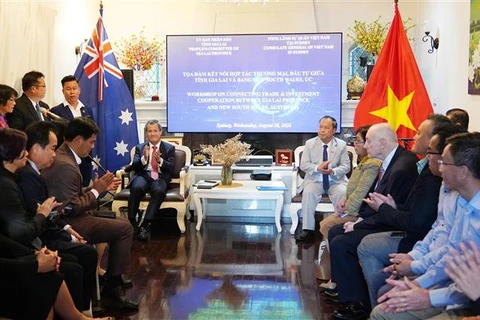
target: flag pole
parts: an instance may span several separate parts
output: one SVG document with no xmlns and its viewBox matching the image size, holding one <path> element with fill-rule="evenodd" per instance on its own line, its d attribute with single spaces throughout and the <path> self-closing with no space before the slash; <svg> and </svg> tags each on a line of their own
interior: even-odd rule
<svg viewBox="0 0 480 320">
<path fill-rule="evenodd" d="M 103 5 L 102 0 L 101 0 L 99 5 L 99 9 L 100 15 L 103 19 Z"/>
</svg>

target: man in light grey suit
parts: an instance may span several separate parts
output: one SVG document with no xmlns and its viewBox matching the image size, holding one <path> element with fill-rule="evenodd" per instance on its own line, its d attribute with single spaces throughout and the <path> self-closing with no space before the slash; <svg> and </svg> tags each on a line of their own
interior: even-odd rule
<svg viewBox="0 0 480 320">
<path fill-rule="evenodd" d="M 345 196 L 348 179 L 346 175 L 350 170 L 350 162 L 344 141 L 334 137 L 337 127 L 337 122 L 333 117 L 325 116 L 320 119 L 319 123 L 318 136 L 314 138 L 307 140 L 302 157 L 300 167 L 306 174 L 304 181 L 300 187 L 300 191 L 303 190 L 302 203 L 303 229 L 301 233 L 296 236 L 296 240 L 307 242 L 312 241 L 314 237 L 315 221 L 314 217 L 315 209 L 322 194 L 328 194 L 329 197 L 334 207 Z"/>
</svg>

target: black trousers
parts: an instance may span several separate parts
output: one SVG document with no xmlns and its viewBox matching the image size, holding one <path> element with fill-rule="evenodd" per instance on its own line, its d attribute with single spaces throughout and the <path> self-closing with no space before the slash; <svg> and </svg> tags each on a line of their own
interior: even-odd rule
<svg viewBox="0 0 480 320">
<path fill-rule="evenodd" d="M 74 299 L 77 308 L 81 311 L 89 309 L 95 285 L 95 280 L 97 261 L 97 251 L 92 245 L 86 244 L 68 242 L 60 243 L 59 246 L 53 250 L 58 250 L 62 259 L 65 255 L 69 256 L 68 261 L 73 262 L 81 266 L 83 271 L 83 282 L 81 288 L 77 288 L 78 284 L 71 283 L 74 281 L 79 281 L 79 279 L 70 279 L 70 276 L 66 275 L 66 280 L 68 288 L 74 286 L 76 290 L 80 290 L 80 299 L 78 300 Z M 76 273 L 76 266 L 74 269 L 69 271 L 71 273 Z M 74 259 L 74 261 L 70 260 Z"/>
<path fill-rule="evenodd" d="M 330 229 L 328 238 L 330 251 L 330 255 L 332 279 L 337 285 L 338 296 L 340 301 L 345 302 L 360 302 L 366 306 L 370 306 L 368 289 L 359 261 L 357 253 L 357 248 L 364 237 L 375 232 L 374 230 L 354 230 L 344 234 L 343 224 L 339 224 Z"/>
</svg>

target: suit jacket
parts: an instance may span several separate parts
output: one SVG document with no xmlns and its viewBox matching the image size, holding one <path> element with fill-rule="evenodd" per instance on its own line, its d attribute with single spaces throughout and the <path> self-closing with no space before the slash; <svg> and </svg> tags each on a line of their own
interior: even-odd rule
<svg viewBox="0 0 480 320">
<path fill-rule="evenodd" d="M 316 182 L 322 174 L 322 173 L 316 170 L 318 166 L 323 160 L 323 153 L 322 142 L 318 136 L 307 140 L 301 159 L 300 169 L 306 173 L 305 178 L 300 187 L 298 192 L 302 191 L 307 183 Z M 343 140 L 334 137 L 332 140 L 332 145 L 328 153 L 328 160 L 331 161 L 331 167 L 334 171 L 330 178 L 333 180 L 329 183 L 342 183 L 346 184 L 348 180 L 346 175 L 350 170 L 350 160 L 347 153 L 346 144 Z"/>
<path fill-rule="evenodd" d="M 27 246 L 30 246 L 33 240 L 45 231 L 47 226 L 45 216 L 41 214 L 29 215 L 25 208 L 24 203 L 20 189 L 16 183 L 14 178 L 14 174 L 2 167 L 0 171 L 0 233 L 13 240 L 21 243 Z"/>
<path fill-rule="evenodd" d="M 38 264 L 34 256 L 35 250 L 24 246 L 17 242 L 4 236 L 0 235 L 0 283 L 6 283 L 14 281 L 11 276 L 16 274 L 16 277 L 20 278 L 33 280 L 33 277 L 37 274 Z"/>
<path fill-rule="evenodd" d="M 38 202 L 39 203 L 43 203 L 48 197 L 48 192 L 46 182 L 31 165 L 28 161 L 26 166 L 17 170 L 16 175 L 16 180 L 23 194 L 26 208 L 30 216 L 35 215 Z M 68 223 L 59 218 L 54 222 L 47 220 L 47 229 L 40 237 L 44 243 L 46 243 L 48 247 L 54 248 L 58 248 L 58 245 L 51 245 L 52 242 L 63 241 L 71 242 L 72 239 L 69 233 L 62 228 Z"/>
<path fill-rule="evenodd" d="M 88 192 L 91 188 L 82 188 L 82 176 L 80 172 L 79 166 L 76 161 L 73 153 L 67 144 L 63 143 L 57 150 L 55 159 L 53 165 L 48 168 L 43 169 L 41 175 L 45 179 L 49 196 L 55 196 L 56 200 L 60 202 L 69 201 L 72 208 L 67 215 L 84 215 L 88 211 L 97 208 L 97 200 L 95 196 L 92 192 Z"/>
<path fill-rule="evenodd" d="M 425 166 L 420 175 L 417 179 L 404 205 L 399 206 L 395 209 L 387 204 L 382 204 L 379 208 L 377 215 L 374 216 L 379 226 L 389 230 L 399 230 L 407 232 L 407 236 L 400 241 L 399 246 L 399 251 L 404 253 L 409 252 L 417 241 L 423 239 L 430 229 L 437 216 L 437 212 L 439 197 L 439 192 L 442 180 L 441 177 L 433 175 L 428 166 Z"/>
<path fill-rule="evenodd" d="M 41 120 L 32 104 L 31 100 L 24 94 L 23 94 L 16 100 L 16 104 L 13 112 L 6 115 L 7 121 L 10 128 L 18 129 L 23 131 L 33 122 Z M 40 100 L 39 105 L 44 108 L 49 110 L 49 106 Z M 48 121 L 48 118 L 44 119 Z"/>
<path fill-rule="evenodd" d="M 417 156 L 413 153 L 399 146 L 398 146 L 381 180 L 376 187 L 377 179 L 373 182 L 369 192 L 373 192 L 374 191 L 385 195 L 390 194 L 394 199 L 397 204 L 404 204 L 418 176 L 418 173 L 416 163 L 418 160 Z M 355 225 L 355 229 L 359 229 L 370 220 L 365 221 L 369 217 L 375 215 L 376 213 L 372 208 L 365 203 L 360 206 L 359 215 L 365 220 Z M 362 223 L 362 225 L 357 226 Z"/>
<path fill-rule="evenodd" d="M 160 166 L 161 174 L 159 174 L 159 179 L 161 178 L 165 180 L 168 186 L 171 180 L 173 171 L 175 167 L 175 149 L 174 145 L 164 141 L 160 141 L 160 148 L 161 157 L 163 161 L 161 168 Z M 135 148 L 135 152 L 133 160 L 131 165 L 134 172 L 134 177 L 133 175 L 132 180 L 137 176 L 150 177 L 150 172 L 147 170 L 148 166 L 148 160 L 145 166 L 141 161 L 145 147 L 150 143 L 145 142 L 144 143 L 138 144 Z"/>
<path fill-rule="evenodd" d="M 74 117 L 69 107 L 61 103 L 51 109 L 51 112 L 57 115 L 66 120 L 73 120 Z M 84 106 L 80 108 L 81 114 L 81 116 L 93 119 L 93 114 L 90 108 Z"/>
</svg>

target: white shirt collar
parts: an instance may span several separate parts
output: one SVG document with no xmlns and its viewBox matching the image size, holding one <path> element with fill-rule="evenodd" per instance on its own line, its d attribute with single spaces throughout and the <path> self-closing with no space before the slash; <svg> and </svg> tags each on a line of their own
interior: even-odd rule
<svg viewBox="0 0 480 320">
<path fill-rule="evenodd" d="M 27 158 L 27 160 L 33 169 L 40 175 L 40 172 L 38 168 L 35 163 L 31 160 Z"/>
<path fill-rule="evenodd" d="M 73 154 L 75 158 L 77 164 L 80 165 L 81 163 L 81 158 L 77 155 L 73 149 L 69 147 Z"/>
<path fill-rule="evenodd" d="M 387 156 L 384 160 L 382 164 L 384 171 L 386 171 L 396 151 L 398 147 L 398 144 Z"/>
</svg>

